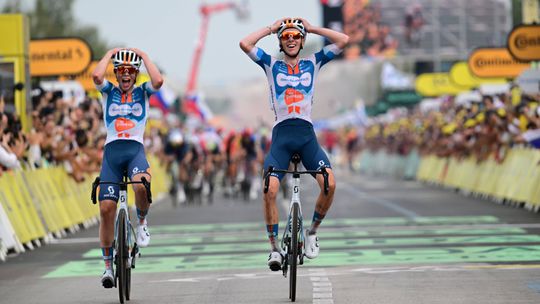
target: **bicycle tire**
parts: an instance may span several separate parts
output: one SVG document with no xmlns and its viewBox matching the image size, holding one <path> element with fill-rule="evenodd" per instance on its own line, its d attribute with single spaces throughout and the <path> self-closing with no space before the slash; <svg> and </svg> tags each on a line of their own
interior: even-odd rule
<svg viewBox="0 0 540 304">
<path fill-rule="evenodd" d="M 289 292 L 289 297 L 292 302 L 295 302 L 296 294 L 297 269 L 298 257 L 298 250 L 299 244 L 298 240 L 299 230 L 299 208 L 298 204 L 293 204 L 292 211 L 292 220 L 291 241 L 290 245 L 291 245 L 289 264 L 290 269 L 289 274 L 290 285 Z"/>
<path fill-rule="evenodd" d="M 126 272 L 126 287 L 125 296 L 126 300 L 130 301 L 131 279 L 131 267 L 127 267 Z"/>
<path fill-rule="evenodd" d="M 127 239 L 125 250 L 126 248 L 127 255 L 125 263 L 126 263 L 126 274 L 125 295 L 125 299 L 129 301 L 130 300 L 131 280 L 131 269 L 132 269 L 130 261 L 131 253 L 131 251 L 129 247 L 130 245 L 130 241 L 129 243 L 131 231 L 131 226 L 126 223 L 127 232 L 126 237 L 126 241 Z"/>
<path fill-rule="evenodd" d="M 119 297 L 120 303 L 124 303 L 124 297 L 126 293 L 127 278 L 126 275 L 127 269 L 126 269 L 128 253 L 127 250 L 127 223 L 126 214 L 125 210 L 120 210 L 118 217 L 118 229 L 117 233 L 118 239 L 117 246 L 117 261 L 116 270 L 118 281 Z"/>
</svg>

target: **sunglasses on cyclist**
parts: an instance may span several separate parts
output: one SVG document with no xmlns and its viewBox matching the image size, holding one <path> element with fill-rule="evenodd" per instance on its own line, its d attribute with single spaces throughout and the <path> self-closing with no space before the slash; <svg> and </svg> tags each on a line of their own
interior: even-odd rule
<svg viewBox="0 0 540 304">
<path fill-rule="evenodd" d="M 302 38 L 303 37 L 301 33 L 297 32 L 284 32 L 280 37 L 280 38 L 282 41 L 286 41 L 290 39 L 291 37 L 295 40 L 298 40 Z"/>
<path fill-rule="evenodd" d="M 114 69 L 116 73 L 124 74 L 126 70 L 130 74 L 135 74 L 139 71 L 134 67 L 130 66 L 120 66 Z"/>
</svg>

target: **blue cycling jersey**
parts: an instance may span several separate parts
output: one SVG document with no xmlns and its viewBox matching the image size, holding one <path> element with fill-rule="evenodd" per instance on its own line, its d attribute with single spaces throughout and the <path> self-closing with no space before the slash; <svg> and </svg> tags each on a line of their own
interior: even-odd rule
<svg viewBox="0 0 540 304">
<path fill-rule="evenodd" d="M 96 85 L 97 89 L 102 93 L 103 97 L 102 105 L 105 125 L 107 129 L 107 136 L 105 144 L 117 140 L 134 140 L 144 145 L 143 138 L 149 106 L 148 98 L 155 92 L 150 82 L 145 82 L 140 86 L 136 86 L 131 92 L 126 94 L 120 89 L 105 79 L 101 85 Z"/>
<path fill-rule="evenodd" d="M 292 67 L 284 61 L 272 57 L 258 47 L 254 47 L 249 53 L 250 58 L 263 68 L 267 76 L 270 87 L 270 98 L 271 108 L 274 112 L 275 116 L 275 125 L 287 119 L 299 118 L 311 122 L 311 107 L 313 102 L 314 82 L 321 67 L 339 54 L 342 50 L 334 44 L 326 46 L 318 52 L 308 57 L 299 60 L 296 66 Z"/>
</svg>

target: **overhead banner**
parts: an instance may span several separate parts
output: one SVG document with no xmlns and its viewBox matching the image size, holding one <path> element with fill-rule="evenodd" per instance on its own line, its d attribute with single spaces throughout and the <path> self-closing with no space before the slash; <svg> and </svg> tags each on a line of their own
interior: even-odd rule
<svg viewBox="0 0 540 304">
<path fill-rule="evenodd" d="M 534 24 L 536 25 L 520 25 L 514 28 L 508 36 L 507 43 L 507 47 L 511 55 L 518 60 L 523 61 L 533 61 L 540 60 L 540 25 Z"/>
<path fill-rule="evenodd" d="M 451 68 L 449 73 L 450 79 L 455 85 L 471 88 L 471 89 L 485 83 L 505 83 L 507 79 L 501 78 L 482 78 L 474 76 L 470 71 L 467 62 L 461 61 L 463 62 L 458 62 L 454 64 Z"/>
<path fill-rule="evenodd" d="M 529 64 L 518 61 L 514 58 L 512 56 L 506 48 L 478 48 L 472 52 L 468 59 L 468 66 L 473 75 L 480 77 L 493 77 L 514 78 L 530 66 Z"/>
<path fill-rule="evenodd" d="M 448 73 L 426 73 L 420 75 L 416 78 L 415 87 L 417 92 L 422 95 L 432 97 L 444 95 L 455 95 L 468 90 L 468 88 L 456 85 L 451 81 Z"/>
<path fill-rule="evenodd" d="M 32 40 L 29 45 L 30 61 L 30 72 L 31 76 L 46 76 L 73 75 L 83 73 L 90 63 L 92 58 L 92 54 L 90 46 L 83 40 L 79 38 L 59 38 L 55 39 L 46 39 Z"/>
</svg>

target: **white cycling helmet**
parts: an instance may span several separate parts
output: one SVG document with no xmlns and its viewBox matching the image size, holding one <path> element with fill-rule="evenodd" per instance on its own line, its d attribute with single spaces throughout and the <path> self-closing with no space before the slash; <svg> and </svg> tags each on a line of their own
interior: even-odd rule
<svg viewBox="0 0 540 304">
<path fill-rule="evenodd" d="M 117 68 L 118 66 L 125 65 L 129 65 L 134 66 L 138 71 L 140 67 L 142 62 L 142 58 L 133 51 L 127 49 L 123 49 L 114 54 L 112 60 L 114 68 Z"/>
<path fill-rule="evenodd" d="M 174 145 L 180 145 L 184 142 L 184 138 L 180 130 L 176 129 L 175 129 L 171 131 L 169 135 L 169 142 Z"/>
<path fill-rule="evenodd" d="M 282 36 L 281 35 L 286 29 L 293 28 L 298 30 L 304 38 L 306 35 L 306 31 L 304 26 L 301 20 L 299 19 L 287 19 L 283 21 L 282 21 L 277 33 L 278 38 Z"/>
</svg>

